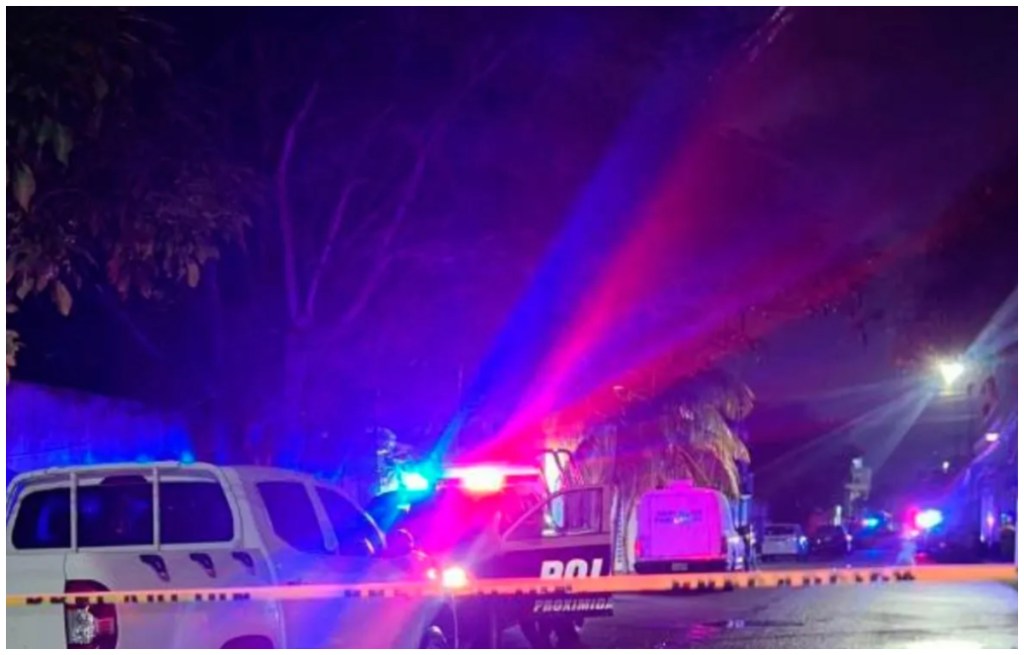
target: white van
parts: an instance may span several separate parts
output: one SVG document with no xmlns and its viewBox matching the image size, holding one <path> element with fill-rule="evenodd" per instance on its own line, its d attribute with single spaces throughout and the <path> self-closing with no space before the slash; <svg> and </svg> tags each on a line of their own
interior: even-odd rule
<svg viewBox="0 0 1024 655">
<path fill-rule="evenodd" d="M 731 509 L 727 498 L 716 490 L 697 487 L 690 481 L 674 481 L 664 488 L 649 492 L 642 496 L 637 509 L 634 569 L 639 573 L 654 573 L 700 571 L 728 571 L 743 569 L 744 555 L 742 540 L 735 528 Z"/>
<path fill-rule="evenodd" d="M 159 463 L 57 468 L 18 476 L 7 489 L 7 594 L 40 596 L 111 591 L 167 591 L 277 585 L 337 584 L 427 579 L 429 563 L 406 546 L 404 552 L 389 547 L 371 519 L 335 487 L 304 474 L 272 468 L 222 467 L 200 464 Z M 216 648 L 327 647 L 402 648 L 444 644 L 445 602 L 441 599 L 334 597 L 314 600 L 67 605 L 46 603 L 7 607 L 6 646 L 17 648 Z"/>
</svg>

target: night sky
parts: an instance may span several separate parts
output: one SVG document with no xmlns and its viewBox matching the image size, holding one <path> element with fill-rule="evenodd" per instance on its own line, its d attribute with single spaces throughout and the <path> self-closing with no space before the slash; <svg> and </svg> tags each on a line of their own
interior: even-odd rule
<svg viewBox="0 0 1024 655">
<path fill-rule="evenodd" d="M 329 158 L 366 124 L 353 119 L 396 78 L 401 111 L 419 118 L 440 87 L 468 63 L 448 38 L 513 44 L 498 68 L 461 105 L 400 238 L 419 255 L 392 267 L 351 335 L 321 362 L 321 403 L 354 403 L 403 435 L 438 435 L 467 403 L 502 420 L 530 418 L 583 399 L 618 380 L 672 366 L 691 371 L 709 362 L 737 372 L 759 398 L 749 426 L 755 454 L 775 455 L 773 444 L 804 444 L 884 403 L 915 373 L 897 365 L 925 314 L 962 306 L 965 316 L 941 338 L 965 347 L 1016 286 L 1016 21 L 1013 9 L 575 10 L 425 11 L 419 19 L 439 24 L 436 43 L 389 74 L 375 60 L 396 37 L 394 10 L 161 9 L 157 16 L 177 28 L 176 85 L 223 100 L 232 110 L 225 137 L 231 155 L 270 173 L 277 144 L 261 151 L 255 132 L 252 85 L 278 84 L 271 142 L 276 143 L 311 79 L 325 80 L 314 136 L 300 143 L 298 213 L 318 217 L 333 202 Z M 58 317 L 44 298 L 30 302 L 14 320 L 31 338 L 14 378 L 127 395 L 180 410 L 230 396 L 237 407 L 259 404 L 280 375 L 272 363 L 281 344 L 279 287 L 242 280 L 246 256 L 229 253 L 216 273 L 229 290 L 217 290 L 212 280 L 157 307 L 84 288 L 71 318 Z M 269 50 L 283 72 L 273 80 L 253 78 L 247 40 L 267 37 L 289 45 Z M 250 331 L 241 353 L 226 356 L 216 377 L 207 371 L 220 328 L 241 323 Z M 1014 175 L 995 192 L 1013 199 L 984 214 L 965 201 L 1008 166 Z M 258 321 L 233 318 L 232 310 L 255 298 L 266 307 Z M 276 249 L 275 237 L 256 222 L 251 249 Z M 752 342 L 717 341 L 741 319 Z M 349 269 L 338 269 L 330 294 L 349 295 Z M 960 238 L 979 215 L 989 240 Z M 972 281 L 939 293 L 944 275 Z M 930 247 L 937 232 L 947 236 L 945 249 Z M 224 314 L 208 311 L 219 296 Z"/>
</svg>

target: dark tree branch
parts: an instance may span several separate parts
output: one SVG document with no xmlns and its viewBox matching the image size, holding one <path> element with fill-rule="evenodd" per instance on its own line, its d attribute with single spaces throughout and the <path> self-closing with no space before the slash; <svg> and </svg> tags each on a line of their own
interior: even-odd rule
<svg viewBox="0 0 1024 655">
<path fill-rule="evenodd" d="M 336 331 L 341 331 L 348 327 L 363 311 L 380 285 L 394 257 L 389 251 L 401 226 L 404 222 L 421 184 L 429 157 L 435 147 L 442 139 L 458 108 L 465 100 L 483 81 L 494 73 L 510 52 L 510 48 L 498 53 L 459 90 L 451 101 L 437 111 L 424 135 L 418 141 L 416 159 L 389 220 L 383 231 L 369 274 L 337 324 Z"/>
<path fill-rule="evenodd" d="M 343 189 L 336 204 L 331 216 L 324 244 L 317 264 L 312 276 L 306 297 L 303 320 L 309 322 L 313 320 L 316 300 L 320 283 L 324 273 L 331 260 L 334 246 L 353 194 L 358 187 L 366 182 L 360 179 L 350 179 Z"/>
<path fill-rule="evenodd" d="M 364 137 L 350 160 L 348 173 L 349 181 L 344 185 L 330 218 L 324 244 L 316 267 L 312 276 L 306 298 L 303 320 L 311 323 L 314 317 L 317 296 L 322 278 L 329 265 L 339 233 L 350 204 L 352 196 L 356 189 L 364 184 L 366 180 L 354 177 L 355 172 L 386 117 L 391 113 L 393 107 L 389 106 L 376 117 L 364 133 Z"/>
<path fill-rule="evenodd" d="M 315 82 L 307 93 L 302 105 L 287 128 L 275 176 L 277 211 L 281 232 L 286 293 L 289 312 L 292 321 L 297 321 L 300 317 L 300 293 L 293 233 L 293 222 L 288 199 L 287 175 L 293 154 L 298 131 L 310 112 L 319 90 L 319 82 Z"/>
<path fill-rule="evenodd" d="M 341 318 L 340 326 L 343 330 L 363 311 L 382 281 L 392 259 L 388 252 L 395 237 L 408 212 L 409 207 L 414 200 L 424 172 L 429 152 L 429 146 L 425 145 L 420 150 L 412 172 L 405 185 L 399 201 L 382 235 L 373 264 L 365 282 Z"/>
</svg>

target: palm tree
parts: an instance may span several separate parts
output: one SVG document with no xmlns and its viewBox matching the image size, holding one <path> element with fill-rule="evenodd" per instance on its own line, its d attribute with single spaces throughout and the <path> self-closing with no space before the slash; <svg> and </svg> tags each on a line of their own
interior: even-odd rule
<svg viewBox="0 0 1024 655">
<path fill-rule="evenodd" d="M 716 370 L 679 380 L 654 395 L 644 395 L 619 387 L 615 392 L 622 402 L 617 416 L 602 418 L 591 424 L 578 422 L 556 428 L 554 420 L 547 428 L 561 446 L 573 448 L 575 463 L 587 484 L 608 484 L 616 490 L 617 520 L 629 524 L 641 496 L 674 480 L 688 479 L 698 486 L 715 489 L 734 500 L 740 496 L 739 463 L 750 463 L 749 451 L 736 430 L 753 408 L 754 394 L 744 383 L 724 372 Z M 621 529 L 623 552 L 628 552 L 628 535 Z"/>
</svg>

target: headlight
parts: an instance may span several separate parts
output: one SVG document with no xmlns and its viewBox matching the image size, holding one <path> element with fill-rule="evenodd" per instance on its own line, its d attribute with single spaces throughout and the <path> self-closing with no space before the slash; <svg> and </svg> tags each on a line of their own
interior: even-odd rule
<svg viewBox="0 0 1024 655">
<path fill-rule="evenodd" d="M 469 574 L 463 567 L 455 565 L 444 568 L 441 575 L 441 582 L 443 587 L 450 589 L 455 589 L 462 588 L 468 585 L 469 579 Z"/>
</svg>

